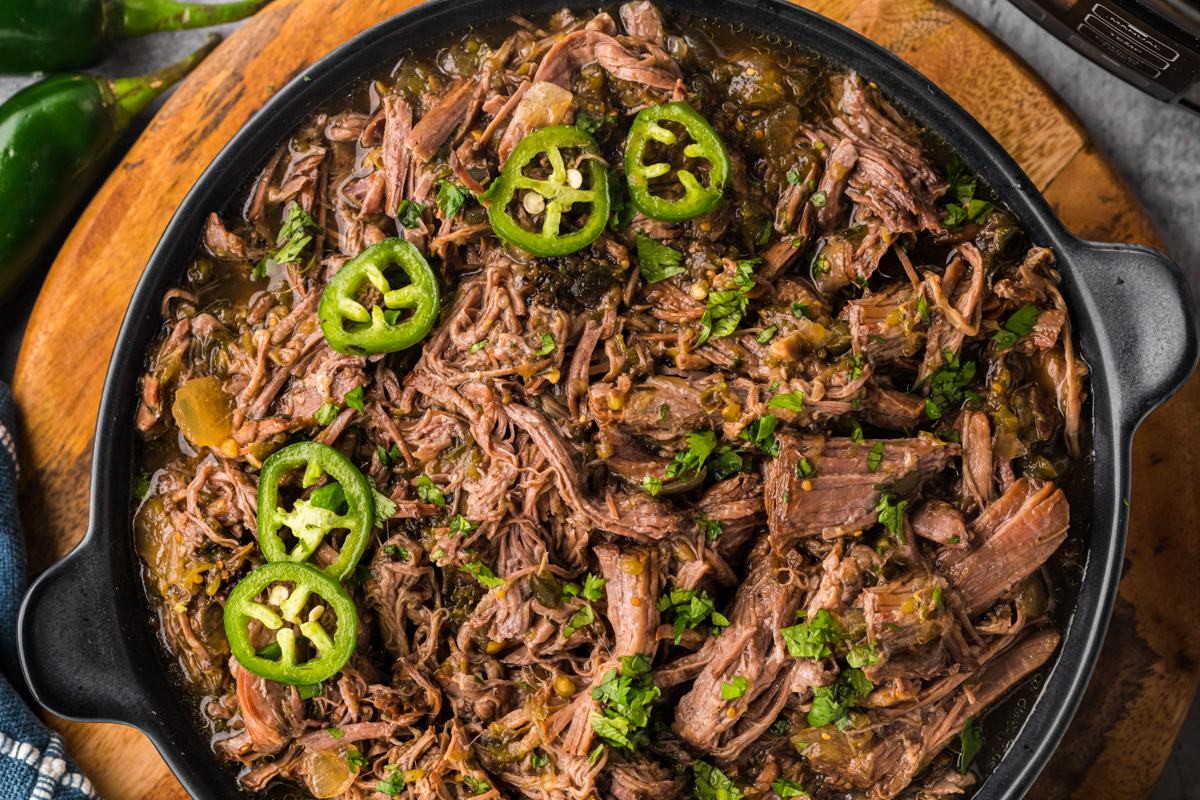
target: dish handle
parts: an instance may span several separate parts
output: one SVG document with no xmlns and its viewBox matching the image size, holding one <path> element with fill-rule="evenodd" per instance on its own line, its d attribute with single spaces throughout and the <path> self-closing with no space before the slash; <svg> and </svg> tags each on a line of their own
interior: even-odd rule
<svg viewBox="0 0 1200 800">
<path fill-rule="evenodd" d="M 34 698 L 51 712 L 64 718 L 87 721 L 116 721 L 131 724 L 146 714 L 146 695 L 139 686 L 138 669 L 125 649 L 111 593 L 122 588 L 112 585 L 107 559 L 92 551 L 90 534 L 80 545 L 40 576 L 27 591 L 18 618 L 18 643 L 22 672 Z M 157 661 L 151 651 L 144 654 L 146 664 Z"/>
<path fill-rule="evenodd" d="M 1147 246 L 1078 241 L 1071 259 L 1083 306 L 1096 331 L 1097 345 L 1113 369 L 1109 382 L 1117 396 L 1121 423 L 1131 432 L 1148 413 L 1180 389 L 1195 369 L 1200 351 L 1200 326 L 1197 321 L 1197 307 L 1185 275 L 1167 255 Z"/>
</svg>

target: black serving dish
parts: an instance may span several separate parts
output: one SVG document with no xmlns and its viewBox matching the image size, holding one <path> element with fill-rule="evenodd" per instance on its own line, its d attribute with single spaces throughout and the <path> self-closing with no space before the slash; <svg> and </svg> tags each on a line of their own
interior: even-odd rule
<svg viewBox="0 0 1200 800">
<path fill-rule="evenodd" d="M 136 388 L 145 352 L 160 326 L 159 299 L 179 278 L 202 234 L 206 214 L 227 205 L 282 138 L 323 102 L 410 48 L 471 25 L 521 12 L 555 11 L 565 0 L 523 0 L 518 4 L 481 0 L 434 0 L 383 22 L 324 57 L 276 94 L 223 149 L 184 199 L 155 250 L 134 293 L 113 352 L 99 413 L 93 457 L 89 530 L 79 546 L 34 582 L 25 599 L 19 623 L 20 654 L 25 676 L 37 701 L 62 718 L 128 723 L 146 734 L 193 798 L 242 798 L 232 774 L 219 763 L 168 673 L 149 619 L 132 538 L 130 488 L 134 461 Z M 1028 177 L 987 131 L 944 93 L 905 63 L 861 36 L 825 18 L 778 0 L 661 0 L 664 5 L 735 23 L 800 44 L 863 74 L 936 132 L 970 164 L 1018 216 L 1033 243 L 1055 250 L 1082 355 L 1089 363 L 1094 478 L 1089 540 L 1075 611 L 1062 629 L 1063 639 L 1028 715 L 1003 758 L 974 795 L 978 800 L 1021 797 L 1030 787 L 1065 732 L 1086 687 L 1104 639 L 1121 572 L 1127 529 L 1131 439 L 1138 422 L 1182 385 L 1196 366 L 1198 333 L 1195 304 L 1183 274 L 1164 254 L 1142 246 L 1086 243 L 1066 231 Z"/>
</svg>

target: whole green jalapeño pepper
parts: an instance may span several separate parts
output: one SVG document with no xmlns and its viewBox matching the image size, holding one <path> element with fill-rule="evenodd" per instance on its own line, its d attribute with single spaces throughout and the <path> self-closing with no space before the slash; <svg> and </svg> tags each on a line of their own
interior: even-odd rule
<svg viewBox="0 0 1200 800">
<path fill-rule="evenodd" d="M 418 343 L 430 330 L 439 311 L 440 300 L 437 279 L 421 253 L 407 240 L 390 237 L 370 247 L 346 264 L 326 285 L 318 310 L 322 330 L 331 347 L 342 354 L 366 355 L 399 351 Z M 383 303 L 368 310 L 357 299 L 358 292 L 368 281 L 383 294 Z M 385 275 L 385 269 L 398 266 L 409 278 L 410 284 L 394 290 Z M 412 309 L 411 315 L 401 322 L 400 316 L 403 309 Z"/>
<path fill-rule="evenodd" d="M 351 597 L 337 581 L 308 565 L 288 562 L 271 562 L 255 569 L 234 587 L 227 598 L 224 609 L 224 624 L 231 651 L 243 668 L 258 676 L 290 685 L 300 685 L 318 683 L 336 674 L 350 658 L 356 643 L 358 621 L 356 607 Z M 268 646 L 259 651 L 252 644 L 249 631 L 251 620 L 258 620 L 267 630 L 274 631 L 279 653 L 278 659 L 265 655 L 275 649 Z M 317 656 L 302 662 L 297 661 L 297 640 L 300 636 L 307 640 Z M 331 638 L 326 626 L 331 614 L 336 617 L 336 628 Z"/>
<path fill-rule="evenodd" d="M 346 530 L 336 561 L 322 570 L 335 580 L 343 580 L 351 574 L 366 549 L 374 521 L 374 501 L 370 484 L 353 463 L 337 449 L 315 442 L 299 442 L 277 452 L 264 462 L 259 481 L 257 518 L 259 546 L 267 560 L 273 562 L 306 562 L 334 530 Z M 332 502 L 315 494 L 310 498 L 296 500 L 289 512 L 279 505 L 280 484 L 290 471 L 304 466 L 303 488 L 311 487 L 324 475 L 329 475 L 341 487 L 341 496 Z M 289 550 L 281 535 L 284 528 L 289 530 L 296 543 Z M 344 503 L 348 509 L 343 513 L 336 511 Z"/>
<path fill-rule="evenodd" d="M 565 255 L 581 249 L 595 240 L 605 230 L 609 217 L 608 169 L 599 158 L 599 147 L 592 137 L 575 127 L 551 126 L 526 135 L 512 152 L 500 176 L 480 198 L 488 202 L 489 220 L 496 233 L 506 241 L 537 256 L 548 257 Z M 580 230 L 561 233 L 563 214 L 576 204 L 589 204 L 587 220 Z M 545 214 L 540 231 L 526 229 L 510 213 L 510 204 L 515 200 L 519 201 L 530 215 Z M 551 165 L 551 174 L 543 180 L 525 175 L 525 167 L 543 153 Z M 562 149 L 578 149 L 584 157 L 577 168 L 567 168 Z M 589 184 L 584 189 L 582 177 L 585 169 Z"/>
<path fill-rule="evenodd" d="M 644 109 L 636 117 L 628 135 L 625 153 L 625 166 L 630 198 L 637 209 L 651 219 L 667 222 L 680 222 L 703 215 L 719 204 L 731 172 L 731 162 L 723 142 L 706 120 L 685 102 L 673 102 Z M 676 134 L 662 125 L 662 121 L 676 123 L 684 128 L 693 141 L 682 149 L 685 156 L 707 160 L 710 165 L 707 187 L 701 185 L 697 178 L 689 169 L 679 169 L 676 174 L 684 189 L 684 196 L 673 200 L 651 194 L 650 180 L 671 172 L 671 165 L 663 162 L 645 164 L 646 151 L 652 141 L 668 146 L 678 141 Z"/>
<path fill-rule="evenodd" d="M 171 0 L 3 0 L 0 4 L 0 73 L 50 72 L 88 67 L 99 63 L 110 53 L 118 39 L 138 36 L 153 32 L 210 26 L 242 19 L 264 7 L 271 0 L 243 0 L 220 4 L 175 2 Z"/>
<path fill-rule="evenodd" d="M 220 40 L 212 35 L 205 47 L 172 66 L 147 76 L 112 80 L 81 74 L 52 75 L 19 91 L 0 106 L 0 299 L 17 285 L 82 198 L 108 165 L 108 154 L 137 113 L 169 87 L 193 70 Z"/>
</svg>

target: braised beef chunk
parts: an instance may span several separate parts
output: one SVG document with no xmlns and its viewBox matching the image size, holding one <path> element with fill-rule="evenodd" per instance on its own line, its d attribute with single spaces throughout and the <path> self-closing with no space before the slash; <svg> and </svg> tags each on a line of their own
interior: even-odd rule
<svg viewBox="0 0 1200 800">
<path fill-rule="evenodd" d="M 1087 485 L 1087 368 L 1079 356 L 1051 250 L 1030 246 L 1018 221 L 982 180 L 872 82 L 800 47 L 639 0 L 598 11 L 572 7 L 475 26 L 404 53 L 288 130 L 244 188 L 245 203 L 208 216 L 185 276 L 161 297 L 162 329 L 146 357 L 133 424 L 143 438 L 133 532 L 158 633 L 180 667 L 184 691 L 245 791 L 352 800 L 592 800 L 934 798 L 966 793 L 989 772 L 960 743 L 997 731 L 987 707 L 1049 660 L 1059 640 L 1050 620 L 1070 615 L 1070 588 L 1051 585 L 1072 520 L 1062 486 Z M 236 589 L 269 564 L 272 536 L 329 573 L 360 539 L 339 525 L 374 518 L 361 555 L 338 577 L 357 615 L 357 636 L 322 681 L 285 685 L 270 658 L 321 659 L 348 614 L 278 581 L 261 590 L 237 648 L 226 633 Z M 689 179 L 710 190 L 722 200 L 701 214 L 664 214 L 630 195 L 642 186 L 660 203 L 685 202 Z M 264 484 L 272 458 L 314 449 L 331 460 L 270 479 L 283 525 L 271 520 Z M 407 340 L 415 302 L 431 321 L 407 346 L 352 341 L 370 333 Z M 411 286 L 426 261 L 441 307 Z M 647 133 L 642 176 L 625 149 Z M 352 296 L 333 294 L 370 261 Z M 645 114 L 684 114 L 690 129 L 673 117 L 647 128 Z M 404 270 L 374 258 L 401 252 Z"/>
<path fill-rule="evenodd" d="M 844 438 L 805 437 L 779 434 L 779 455 L 766 465 L 765 497 L 772 546 L 781 550 L 791 546 L 798 538 L 817 535 L 830 539 L 859 532 L 873 525 L 879 517 L 879 502 L 898 484 L 915 490 L 925 477 L 941 472 L 959 452 L 959 446 L 932 438 L 852 441 Z"/>
<path fill-rule="evenodd" d="M 974 615 L 986 609 L 1039 568 L 1066 538 L 1069 526 L 1069 508 L 1063 492 L 1052 484 L 1022 477 L 1005 494 L 986 509 L 972 524 L 973 545 L 966 551 L 946 551 L 938 558 L 938 565 L 962 597 L 970 614 Z"/>
</svg>

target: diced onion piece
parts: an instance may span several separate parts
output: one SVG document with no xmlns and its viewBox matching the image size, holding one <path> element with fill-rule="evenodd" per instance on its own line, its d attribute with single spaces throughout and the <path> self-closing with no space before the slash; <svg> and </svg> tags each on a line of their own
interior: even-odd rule
<svg viewBox="0 0 1200 800">
<path fill-rule="evenodd" d="M 307 787 L 314 797 L 319 799 L 335 797 L 349 789 L 356 775 L 356 771 L 351 768 L 347 756 L 347 748 L 343 747 L 334 752 L 322 751 L 307 751 L 303 757 L 305 767 L 298 771 L 302 776 Z"/>
</svg>

